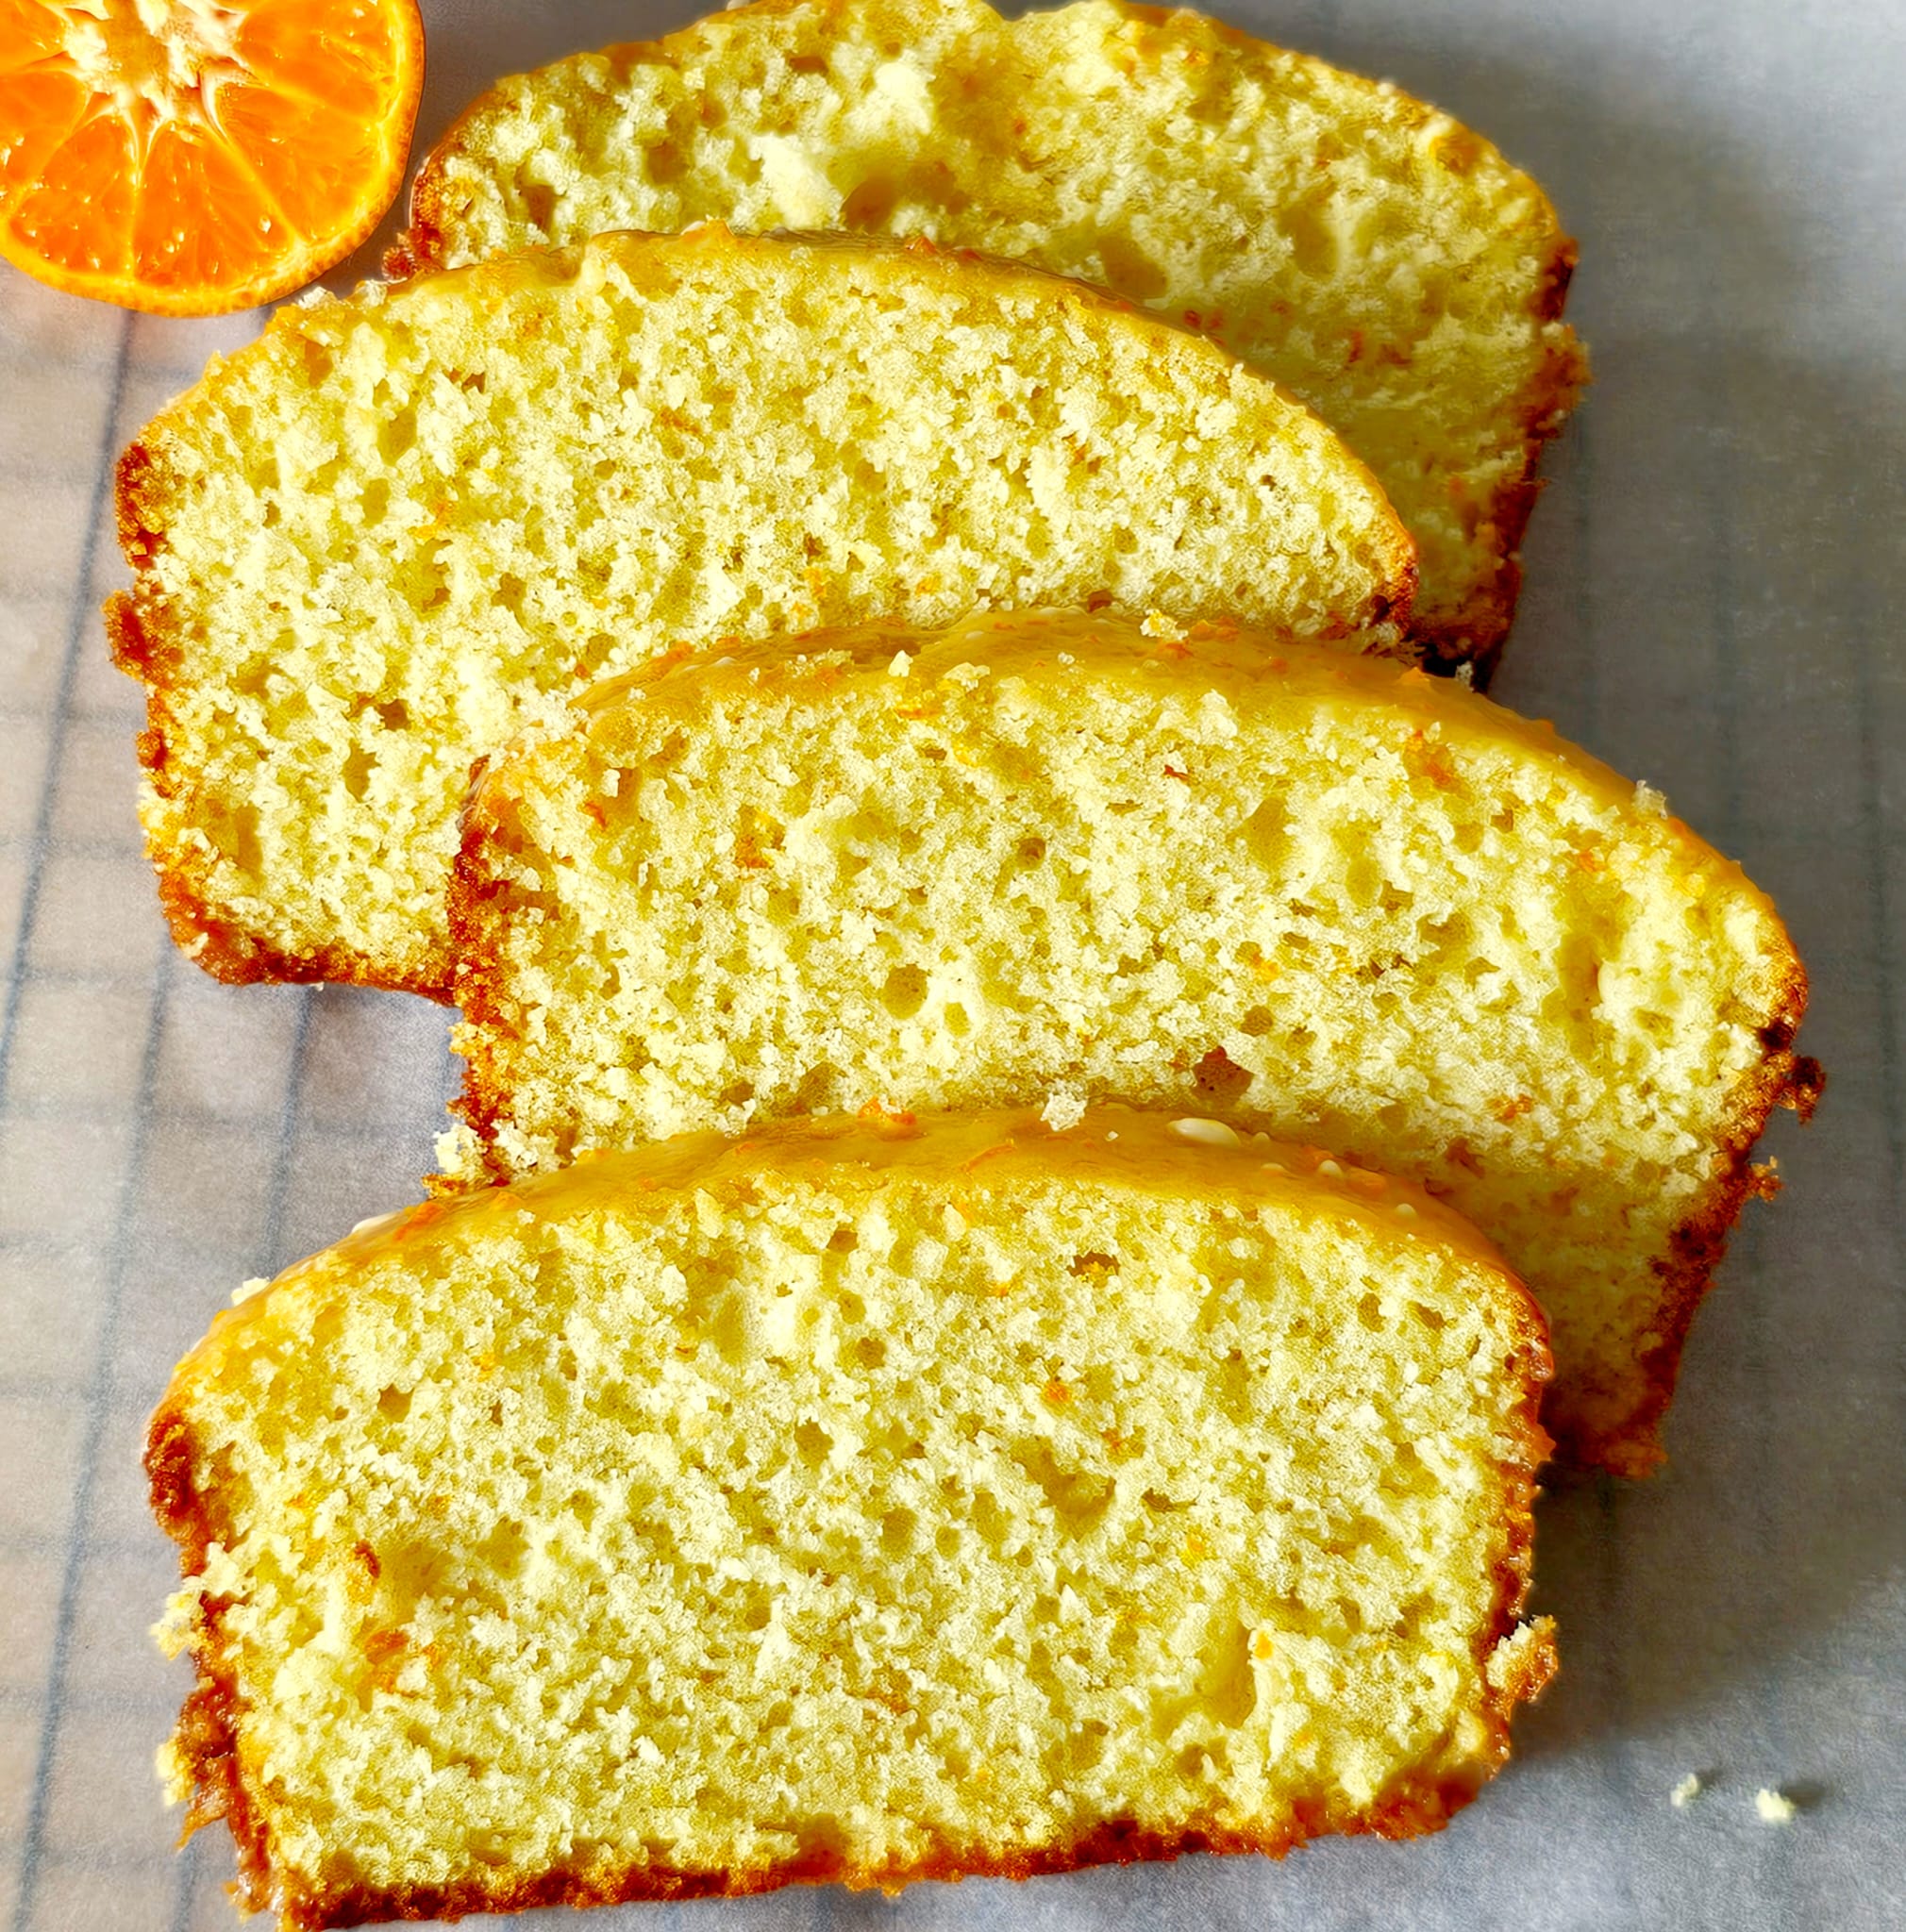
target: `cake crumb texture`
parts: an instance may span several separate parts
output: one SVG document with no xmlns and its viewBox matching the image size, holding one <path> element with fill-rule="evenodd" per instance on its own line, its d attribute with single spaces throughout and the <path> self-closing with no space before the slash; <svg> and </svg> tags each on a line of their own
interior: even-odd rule
<svg viewBox="0 0 1906 1932">
<path fill-rule="evenodd" d="M 683 237 L 619 236 L 279 311 L 259 341 L 222 360 L 134 441 L 120 465 L 119 526 L 136 586 L 108 610 L 118 660 L 149 686 L 142 818 L 176 939 L 204 967 L 226 978 L 332 978 L 441 994 L 449 976 L 442 901 L 470 765 L 514 730 L 548 721 L 571 692 L 690 638 L 762 635 L 883 615 L 943 623 L 977 608 L 1109 604 L 1191 620 L 1235 611 L 1390 651 L 1415 576 L 1411 542 L 1365 469 L 1301 404 L 1215 345 L 1096 291 L 1030 270 L 892 242 L 737 238 L 711 226 Z"/>
<path fill-rule="evenodd" d="M 166 1762 L 174 1786 L 235 1832 L 253 1899 L 294 1930 L 540 1904 L 760 1890 L 800 1879 L 875 1885 L 1218 1850 L 1281 1851 L 1323 1831 L 1427 1831 L 1470 1799 L 1508 1753 L 1510 1713 L 1554 1668 L 1549 1623 L 1522 1625 L 1546 1345 L 1535 1305 L 1476 1233 L 1414 1191 L 1284 1145 L 1191 1146 L 1142 1114 L 1095 1108 L 1064 1135 L 1019 1114 L 784 1124 L 732 1144 L 703 1135 L 410 1213 L 299 1266 L 220 1321 L 178 1371 L 152 1425 L 148 1460 L 157 1514 L 182 1545 L 186 1586 L 170 1624 L 201 1673 Z"/>
<path fill-rule="evenodd" d="M 1422 554 L 1418 633 L 1444 658 L 1491 667 L 1512 617 L 1520 574 L 1516 558 L 1541 443 L 1557 432 L 1586 375 L 1580 344 L 1560 317 L 1576 250 L 1540 188 L 1477 134 L 1397 90 L 1260 42 L 1196 14 L 1095 0 L 1005 21 L 978 0 L 777 0 L 714 16 L 659 42 L 581 55 L 500 82 L 468 109 L 422 169 L 393 269 L 457 264 L 536 242 L 572 242 L 612 228 L 669 230 L 710 217 L 749 229 L 833 227 L 930 239 L 1035 261 L 1207 329 L 1312 404 L 1370 462 Z"/>
<path fill-rule="evenodd" d="M 1798 1807 L 1795 1801 L 1777 1790 L 1764 1787 L 1757 1790 L 1754 1802 L 1758 1818 L 1764 1824 L 1783 1825 L 1791 1824 L 1797 1815 Z"/>
<path fill-rule="evenodd" d="M 571 727 L 499 756 L 474 794 L 455 896 L 469 1137 L 451 1152 L 463 1183 L 560 1164 L 587 1147 L 859 1106 L 1042 1105 L 1057 1091 L 1206 1115 L 1334 1147 L 1429 1184 L 1494 1237 L 1548 1308 L 1560 1367 L 1548 1424 L 1576 1454 L 1635 1474 L 1650 1466 L 1686 1327 L 1753 1176 L 1747 1155 L 1776 1102 L 1810 1105 L 1819 1074 L 1792 1051 L 1806 979 L 1767 898 L 1677 819 L 1637 807 L 1630 782 L 1453 681 L 1222 625 L 1162 640 L 1110 615 L 984 617 L 930 636 L 885 627 L 693 658 L 599 692 Z"/>
</svg>

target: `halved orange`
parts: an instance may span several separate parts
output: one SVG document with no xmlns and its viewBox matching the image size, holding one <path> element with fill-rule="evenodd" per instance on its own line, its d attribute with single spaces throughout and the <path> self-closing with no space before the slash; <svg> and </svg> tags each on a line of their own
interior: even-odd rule
<svg viewBox="0 0 1906 1932">
<path fill-rule="evenodd" d="M 198 316 L 255 306 L 299 288 L 346 255 L 371 232 L 400 187 L 423 78 L 423 32 L 415 0 L 0 0 L 0 256 L 50 285 L 133 308 Z"/>
</svg>

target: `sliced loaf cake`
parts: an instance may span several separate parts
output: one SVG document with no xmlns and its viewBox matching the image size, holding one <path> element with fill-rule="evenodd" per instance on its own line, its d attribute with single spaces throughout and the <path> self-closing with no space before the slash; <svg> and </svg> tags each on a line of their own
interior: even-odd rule
<svg viewBox="0 0 1906 1932">
<path fill-rule="evenodd" d="M 537 242 L 571 242 L 611 228 L 673 229 L 708 217 L 753 229 L 836 227 L 929 239 L 1026 258 L 1203 326 L 1314 406 L 1371 465 L 1418 544 L 1423 582 L 1414 611 L 1422 637 L 1443 657 L 1490 668 L 1512 617 L 1539 446 L 1557 431 L 1584 376 L 1580 346 L 1560 318 L 1576 251 L 1541 190 L 1480 137 L 1399 91 L 1263 43 L 1192 12 L 1093 0 L 1007 21 L 978 0 L 773 0 L 713 16 L 660 41 L 585 54 L 500 82 L 468 109 L 420 171 L 397 271 L 454 264 Z"/>
<path fill-rule="evenodd" d="M 1510 1712 L 1553 1668 L 1547 1620 L 1521 1625 L 1546 1352 L 1541 1315 L 1489 1246 L 1417 1191 L 1279 1145 L 1213 1146 L 1190 1124 L 1099 1108 L 1055 1134 L 1031 1115 L 783 1124 L 731 1145 L 706 1135 L 398 1217 L 294 1269 L 224 1318 L 178 1371 L 153 1424 L 148 1459 L 159 1519 L 182 1546 L 187 1581 L 169 1627 L 201 1674 L 166 1760 L 176 1792 L 232 1827 L 252 1893 L 290 1931 L 550 1904 L 758 1891 L 800 1879 L 884 1886 L 972 1874 L 1014 1875 L 1196 1850 L 1279 1852 L 1320 1832 L 1431 1830 L 1472 1797 L 1508 1753 Z"/>
<path fill-rule="evenodd" d="M 1806 978 L 1768 900 L 1647 792 L 1501 707 L 1421 672 L 1220 626 L 1188 634 L 1107 617 L 983 617 L 931 636 L 894 627 L 688 658 L 599 691 L 569 729 L 522 742 L 492 763 L 472 799 L 455 895 L 467 1131 L 445 1149 L 454 1176 L 472 1181 L 563 1163 L 582 1150 L 813 1110 L 1037 1102 L 1056 1090 L 1162 1107 L 1217 1107 L 1237 1122 L 1342 1149 L 1435 1188 L 1497 1241 L 1549 1310 L 1559 1366 L 1549 1424 L 1577 1454 L 1630 1472 L 1648 1465 L 1690 1319 L 1752 1179 L 1748 1152 L 1777 1102 L 1806 1102 L 1818 1073 L 1792 1053 Z"/>
<path fill-rule="evenodd" d="M 150 688 L 143 822 L 176 938 L 221 977 L 338 978 L 441 994 L 450 977 L 443 899 L 470 763 L 600 674 L 640 663 L 683 636 L 758 635 L 881 616 L 944 622 L 978 608 L 1045 602 L 1281 619 L 1359 648 L 1393 649 L 1414 574 L 1410 542 L 1366 470 L 1301 404 L 1212 343 L 1083 287 L 1029 270 L 885 242 L 736 239 L 716 227 L 680 238 L 617 237 L 289 309 L 150 425 L 122 460 L 118 514 L 136 586 L 108 612 L 118 658 Z"/>
</svg>

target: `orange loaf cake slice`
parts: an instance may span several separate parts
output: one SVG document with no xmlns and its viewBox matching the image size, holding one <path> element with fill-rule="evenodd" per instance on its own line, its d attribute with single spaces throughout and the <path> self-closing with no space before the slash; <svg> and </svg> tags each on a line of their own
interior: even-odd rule
<svg viewBox="0 0 1906 1932">
<path fill-rule="evenodd" d="M 1197 1850 L 1279 1852 L 1324 1831 L 1429 1831 L 1471 1799 L 1508 1754 L 1511 1711 L 1554 1667 L 1548 1620 L 1522 1624 L 1547 1351 L 1540 1312 L 1490 1246 L 1419 1191 L 1281 1145 L 1211 1146 L 1193 1123 L 1105 1108 L 1055 1133 L 1030 1113 L 777 1124 L 734 1143 L 701 1135 L 396 1217 L 297 1267 L 227 1314 L 177 1371 L 152 1425 L 148 1459 L 158 1517 L 182 1546 L 186 1584 L 163 1633 L 193 1653 L 201 1680 L 162 1758 L 176 1793 L 232 1826 L 253 1899 L 293 1930 L 540 1905 L 758 1891 L 801 1879 L 887 1886 L 975 1874 L 1017 1875 Z"/>
<path fill-rule="evenodd" d="M 473 796 L 455 896 L 468 1129 L 443 1155 L 466 1181 L 563 1163 L 579 1150 L 815 1110 L 1036 1103 L 1055 1091 L 1162 1107 L 1216 1106 L 1239 1123 L 1333 1146 L 1430 1185 L 1496 1241 L 1548 1309 L 1559 1365 L 1548 1424 L 1577 1454 L 1630 1472 L 1648 1465 L 1691 1315 L 1751 1180 L 1747 1153 L 1777 1101 L 1807 1099 L 1816 1072 L 1792 1054 L 1805 976 L 1768 900 L 1647 793 L 1535 725 L 1444 679 L 1224 626 L 1182 637 L 1112 618 L 1026 615 L 978 619 L 930 636 L 892 626 L 686 658 L 598 691 L 570 730 L 522 742 L 493 762 Z"/>
<path fill-rule="evenodd" d="M 1196 14 L 1095 0 L 1005 21 L 980 0 L 776 0 L 711 17 L 660 41 L 584 54 L 499 83 L 466 110 L 421 171 L 394 269 L 456 264 L 535 242 L 574 242 L 609 228 L 673 229 L 708 217 L 753 229 L 829 227 L 928 238 L 1030 260 L 1200 325 L 1315 407 L 1370 464 L 1418 543 L 1423 579 L 1415 611 L 1419 633 L 1442 657 L 1491 667 L 1512 617 L 1536 459 L 1585 379 L 1580 345 L 1560 317 L 1576 250 L 1539 187 L 1479 136 L 1396 89 L 1260 42 Z"/>
<path fill-rule="evenodd" d="M 443 902 L 470 763 L 600 674 L 638 664 L 683 636 L 761 635 L 881 616 L 942 623 L 976 608 L 1042 602 L 1276 618 L 1359 648 L 1403 650 L 1394 625 L 1414 580 L 1412 545 L 1365 468 L 1301 404 L 1212 343 L 1094 291 L 1022 267 L 853 239 L 738 239 L 716 227 L 682 237 L 615 236 L 289 310 L 146 427 L 120 468 L 120 532 L 137 579 L 109 612 L 119 659 L 150 688 L 143 821 L 176 937 L 221 977 L 336 978 L 442 993 L 451 974 Z"/>
</svg>

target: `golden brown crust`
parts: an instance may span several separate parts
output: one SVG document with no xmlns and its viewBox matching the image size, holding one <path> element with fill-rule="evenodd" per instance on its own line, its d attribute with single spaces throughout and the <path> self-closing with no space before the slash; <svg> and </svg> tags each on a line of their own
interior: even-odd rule
<svg viewBox="0 0 1906 1932">
<path fill-rule="evenodd" d="M 173 1744 L 192 1789 L 186 1834 L 223 1819 L 237 1846 L 242 1901 L 250 1912 L 276 1908 L 283 1932 L 323 1932 L 364 1923 L 454 1919 L 480 1912 L 756 1895 L 799 1884 L 841 1883 L 854 1890 L 897 1890 L 911 1883 L 986 1877 L 1020 1880 L 1105 1865 L 1175 1860 L 1185 1854 L 1260 1854 L 1279 1859 L 1317 1837 L 1371 1835 L 1396 1841 L 1437 1831 L 1470 1802 L 1510 1755 L 1509 1722 L 1515 1705 L 1537 1697 L 1555 1673 L 1556 1653 L 1550 1625 L 1537 1625 L 1515 1672 L 1491 1687 L 1487 1719 L 1494 1734 L 1473 1777 L 1399 1779 L 1364 1811 L 1320 1804 L 1296 1807 L 1289 1817 L 1255 1832 L 1200 1824 L 1163 1834 L 1125 1820 L 1106 1820 L 1070 1841 L 1034 1848 L 941 1845 L 932 1856 L 907 1866 L 865 1867 L 820 1847 L 773 1867 L 750 1871 L 686 1871 L 660 1865 L 507 1875 L 491 1870 L 449 1886 L 383 1890 L 359 1885 L 309 1890 L 272 1868 L 268 1822 L 248 1792 L 241 1767 L 240 1737 L 244 1710 L 220 1649 L 216 1612 L 203 1620 L 198 1683 L 182 1708 Z M 1521 1597 L 1498 1607 L 1496 1620 L 1506 1634 Z"/>
<path fill-rule="evenodd" d="M 905 1866 L 860 1866 L 822 1847 L 770 1868 L 747 1871 L 685 1871 L 660 1865 L 506 1875 L 491 1871 L 448 1886 L 384 1890 L 344 1884 L 323 1891 L 294 1885 L 271 1867 L 268 1824 L 247 1794 L 238 1762 L 242 1707 L 231 1689 L 229 1670 L 206 1671 L 182 1710 L 175 1744 L 194 1784 L 187 1833 L 223 1818 L 237 1845 L 243 1905 L 251 1912 L 276 1908 L 282 1932 L 323 1932 L 366 1923 L 432 1921 L 540 1908 L 758 1895 L 794 1885 L 839 1883 L 854 1890 L 897 1890 L 912 1883 L 988 1877 L 1021 1880 L 1105 1865 L 1174 1860 L 1188 1854 L 1260 1854 L 1279 1859 L 1317 1837 L 1372 1835 L 1397 1841 L 1439 1830 L 1470 1802 L 1508 1755 L 1507 1717 L 1515 1703 L 1539 1693 L 1555 1667 L 1553 1643 L 1543 1635 L 1531 1646 L 1530 1667 L 1514 1686 L 1492 1698 L 1491 1715 L 1503 1724 L 1499 1752 L 1475 1779 L 1401 1779 L 1363 1812 L 1321 1805 L 1296 1807 L 1287 1820 L 1255 1832 L 1208 1825 L 1162 1834 L 1126 1820 L 1105 1820 L 1071 1841 L 1035 1848 L 942 1845 L 933 1856 Z"/>
<path fill-rule="evenodd" d="M 486 758 L 476 765 L 460 824 L 460 844 L 446 894 L 446 915 L 455 967 L 452 996 L 469 1028 L 460 1051 L 466 1057 L 462 1090 L 448 1105 L 448 1112 L 472 1131 L 487 1180 L 505 1184 L 511 1178 L 494 1145 L 509 1090 L 499 1075 L 499 1048 L 510 1024 L 510 1007 L 499 998 L 507 885 L 490 872 L 486 857 L 496 828 L 483 783 L 491 762 Z M 425 1181 L 433 1193 L 463 1192 L 462 1185 L 433 1174 Z"/>
<path fill-rule="evenodd" d="M 126 445 L 116 467 L 114 501 L 119 546 L 135 574 L 134 589 L 109 596 L 102 610 L 109 646 L 115 667 L 146 687 L 146 724 L 136 739 L 137 757 L 153 800 L 164 802 L 193 791 L 193 778 L 171 756 L 172 693 L 181 680 L 183 652 L 177 627 L 150 567 L 164 548 L 167 513 L 167 471 L 159 440 L 142 436 Z M 224 913 L 209 878 L 214 857 L 197 842 L 165 837 L 154 810 L 142 812 L 148 858 L 154 868 L 161 908 L 176 946 L 205 971 L 224 983 L 373 983 L 387 991 L 413 992 L 444 1003 L 450 998 L 451 955 L 425 946 L 369 981 L 360 955 L 339 946 L 300 954 L 277 948 Z"/>
<path fill-rule="evenodd" d="M 477 1912 L 510 1912 L 560 1905 L 576 1907 L 758 1895 L 793 1885 L 842 1884 L 852 1889 L 892 1891 L 924 1881 L 958 1882 L 966 1878 L 1027 1879 L 1102 1866 L 1174 1860 L 1188 1854 L 1260 1854 L 1279 1859 L 1314 1838 L 1329 1835 L 1370 1835 L 1399 1840 L 1439 1830 L 1477 1795 L 1480 1785 L 1406 1780 L 1361 1815 L 1312 1807 L 1276 1828 L 1255 1833 L 1208 1825 L 1162 1834 L 1123 1820 L 1102 1822 L 1072 1842 L 1022 1851 L 948 1846 L 911 1866 L 861 1867 L 823 1849 L 760 1872 L 685 1872 L 653 1865 L 602 1877 L 577 1873 L 548 1873 L 520 1879 L 485 1876 L 449 1887 L 386 1892 L 352 1888 L 298 1903 L 280 1922 L 296 1932 L 315 1932 L 369 1922 L 452 1919 Z"/>
<path fill-rule="evenodd" d="M 186 1833 L 224 1818 L 237 1844 L 243 1893 L 251 1910 L 276 1909 L 291 1932 L 313 1932 L 372 1921 L 457 1918 L 466 1913 L 760 1893 L 800 1883 L 895 1890 L 914 1882 L 978 1877 L 1026 1878 L 1099 1865 L 1174 1859 L 1188 1853 L 1260 1853 L 1276 1857 L 1327 1833 L 1404 1839 L 1437 1830 L 1472 1800 L 1510 1755 L 1513 1710 L 1540 1692 L 1557 1667 L 1552 1625 L 1541 1619 L 1496 1669 L 1499 1645 L 1514 1632 L 1529 1591 L 1537 1471 L 1551 1445 L 1537 1418 L 1542 1390 L 1553 1371 L 1542 1310 L 1481 1237 L 1416 1190 L 1379 1175 L 1378 1194 L 1341 1175 L 1329 1184 L 1349 1213 L 1369 1216 L 1379 1196 L 1411 1200 L 1429 1232 L 1476 1260 L 1504 1302 L 1514 1341 L 1503 1372 L 1523 1388 L 1511 1425 L 1515 1450 L 1499 1467 L 1503 1502 L 1499 1539 L 1490 1562 L 1496 1600 L 1473 1650 L 1483 1679 L 1486 1741 L 1460 1776 L 1404 1775 L 1363 1809 L 1324 1802 L 1299 1804 L 1251 1830 L 1194 1822 L 1168 1833 L 1109 1818 L 1073 1838 L 1040 1846 L 940 1843 L 929 1857 L 904 1864 L 861 1865 L 821 1846 L 773 1866 L 744 1871 L 684 1870 L 652 1864 L 516 1874 L 487 1870 L 446 1886 L 386 1890 L 347 1884 L 319 1889 L 274 1867 L 268 1802 L 248 1785 L 242 1748 L 244 1708 L 223 1624 L 225 1601 L 201 1597 L 191 1640 L 199 1682 L 183 1707 L 172 1749 L 190 1796 Z M 1070 1159 L 1113 1171 L 1145 1172 L 1144 1147 L 1112 1150 L 1101 1137 L 1105 1119 L 1117 1117 L 1123 1141 L 1157 1141 L 1165 1118 L 1095 1108 L 1073 1134 L 1049 1134 L 1025 1110 L 921 1123 L 907 1114 L 775 1124 L 734 1143 L 710 1134 L 633 1152 L 526 1185 L 532 1197 L 616 1184 L 611 1166 L 660 1185 L 708 1184 L 721 1167 L 744 1171 L 753 1158 L 784 1163 L 823 1145 L 874 1166 L 920 1158 L 922 1140 L 961 1137 L 946 1158 L 974 1145 L 1011 1160 L 1020 1141 L 1046 1148 L 1070 1142 Z M 336 1291 L 329 1263 L 408 1240 L 442 1238 L 447 1209 L 427 1204 L 286 1273 L 271 1288 L 220 1318 L 205 1343 L 182 1364 L 151 1424 L 144 1457 L 155 1517 L 181 1549 L 182 1574 L 198 1576 L 212 1543 L 233 1541 L 235 1526 L 216 1512 L 217 1471 L 202 1483 L 183 1383 L 209 1350 L 268 1311 L 275 1294 Z M 1235 1184 L 1277 1188 L 1258 1165 L 1265 1152 L 1282 1155 L 1315 1186 L 1322 1151 L 1254 1145 L 1236 1154 L 1214 1149 L 1216 1169 Z M 447 1214 L 518 1212 L 527 1187 L 484 1191 Z"/>
<path fill-rule="evenodd" d="M 421 273 L 435 272 L 443 262 L 442 192 L 433 171 L 426 185 L 426 171 L 420 171 L 412 185 L 409 225 L 384 253 L 380 264 L 382 275 L 391 282 L 404 281 Z M 471 109 L 466 108 L 426 159 L 425 170 L 428 172 L 453 141 Z"/>
<path fill-rule="evenodd" d="M 1766 1058 L 1742 1080 L 1730 1101 L 1714 1175 L 1701 1208 L 1671 1236 L 1670 1255 L 1654 1264 L 1663 1285 L 1660 1341 L 1639 1362 L 1645 1393 L 1627 1417 L 1602 1432 L 1553 1421 L 1558 1447 L 1567 1459 L 1631 1478 L 1650 1475 L 1664 1460 L 1659 1427 L 1673 1397 L 1687 1333 L 1723 1257 L 1733 1225 L 1748 1197 L 1777 1191 L 1752 1165 L 1751 1154 L 1774 1109 L 1786 1106 L 1808 1122 L 1826 1084 L 1819 1061 L 1791 1051 L 1808 1001 L 1808 978 L 1798 959 L 1790 955 L 1770 1019 L 1761 1029 Z"/>
<path fill-rule="evenodd" d="M 1426 668 L 1450 674 L 1467 663 L 1475 690 L 1486 691 L 1497 668 L 1514 615 L 1523 577 L 1519 548 L 1544 484 L 1536 473 L 1546 445 L 1558 436 L 1591 378 L 1586 351 L 1572 331 L 1551 350 L 1537 379 L 1527 390 L 1516 409 L 1523 441 L 1520 475 L 1504 484 L 1488 506 L 1483 520 L 1496 531 L 1497 568 L 1491 583 L 1477 588 L 1458 616 L 1438 624 L 1415 613 L 1409 626 L 1410 639 L 1420 649 Z M 1543 321 L 1559 321 L 1578 258 L 1577 242 L 1559 231 L 1537 313 Z"/>
</svg>

